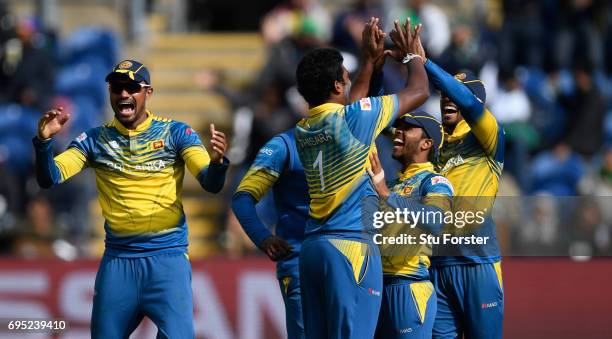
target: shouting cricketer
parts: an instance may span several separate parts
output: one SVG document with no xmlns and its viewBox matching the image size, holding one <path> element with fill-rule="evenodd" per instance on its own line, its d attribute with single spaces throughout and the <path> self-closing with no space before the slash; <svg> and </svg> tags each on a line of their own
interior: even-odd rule
<svg viewBox="0 0 612 339">
<path fill-rule="evenodd" d="M 191 268 L 187 253 L 188 241 L 186 219 L 181 202 L 182 188 L 185 166 L 207 192 L 217 193 L 222 190 L 229 161 L 223 156 L 227 147 L 224 134 L 211 127 L 210 154 L 204 147 L 196 132 L 186 124 L 154 115 L 146 109 L 146 103 L 153 93 L 149 72 L 142 63 L 132 60 L 123 60 L 106 76 L 114 119 L 105 125 L 87 130 L 70 143 L 68 149 L 54 158 L 52 150 L 53 136 L 59 132 L 70 117 L 61 107 L 48 111 L 40 119 L 37 136 L 33 140 L 36 158 L 36 173 L 39 186 L 46 188 L 62 183 L 89 166 L 95 171 L 99 202 L 105 219 L 105 251 L 96 277 L 91 325 L 91 338 L 127 338 L 146 315 L 158 328 L 158 338 L 194 338 Z"/>
</svg>

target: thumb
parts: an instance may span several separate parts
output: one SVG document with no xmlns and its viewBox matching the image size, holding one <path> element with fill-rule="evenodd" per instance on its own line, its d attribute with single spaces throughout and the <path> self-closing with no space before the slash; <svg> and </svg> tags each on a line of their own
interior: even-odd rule
<svg viewBox="0 0 612 339">
<path fill-rule="evenodd" d="M 210 130 L 211 136 L 214 136 L 216 132 L 214 124 L 215 123 L 211 123 L 210 126 Z"/>
</svg>

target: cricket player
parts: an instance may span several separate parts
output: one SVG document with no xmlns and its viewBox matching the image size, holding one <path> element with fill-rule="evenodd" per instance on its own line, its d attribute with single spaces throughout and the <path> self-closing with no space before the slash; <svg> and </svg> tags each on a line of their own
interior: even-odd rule
<svg viewBox="0 0 612 339">
<path fill-rule="evenodd" d="M 233 196 L 232 209 L 249 238 L 272 260 L 277 262 L 277 276 L 285 305 L 287 334 L 289 339 L 305 338 L 302 311 L 299 270 L 299 254 L 304 235 L 305 224 L 308 217 L 309 203 L 308 190 L 303 167 L 297 154 L 293 128 L 275 136 L 263 146 Z M 272 188 L 277 217 L 274 236 L 257 216 L 255 205 Z"/>
<path fill-rule="evenodd" d="M 397 48 L 397 53 L 391 55 L 407 66 L 410 75 L 405 89 L 396 94 L 379 97 L 369 97 L 353 102 L 348 97 L 355 98 L 354 93 L 367 93 L 375 62 L 384 55 L 384 35 L 378 26 L 378 19 L 373 18 L 364 26 L 362 68 L 352 88 L 341 54 L 336 50 L 327 48 L 310 51 L 299 63 L 296 73 L 298 90 L 308 103 L 310 109 L 307 116 L 296 125 L 295 135 L 298 154 L 305 171 L 310 197 L 309 216 L 300 255 L 300 273 L 306 338 L 372 338 L 375 332 L 382 292 L 382 272 L 378 248 L 372 242 L 372 217 L 377 208 L 378 198 L 366 171 L 370 164 L 369 155 L 374 149 L 374 141 L 381 131 L 391 125 L 399 112 L 406 112 L 420 106 L 429 96 L 428 83 L 421 58 L 416 56 L 413 42 L 418 32 L 412 32 L 409 25 L 403 26 L 396 22 L 391 37 Z"/>
<path fill-rule="evenodd" d="M 432 258 L 431 277 L 437 291 L 438 309 L 433 331 L 433 338 L 454 338 L 463 336 L 467 338 L 502 338 L 502 328 L 504 299 L 500 261 L 501 256 L 496 237 L 495 225 L 491 214 L 494 200 L 497 193 L 504 160 L 504 131 L 491 112 L 485 107 L 486 95 L 483 83 L 469 72 L 459 73 L 453 77 L 429 60 L 424 64 L 430 80 L 441 92 L 440 106 L 445 138 L 438 163 L 442 174 L 451 182 L 455 192 L 453 210 L 460 211 L 487 212 L 483 223 L 470 227 L 469 234 L 489 238 L 483 246 L 442 245 Z"/>
<path fill-rule="evenodd" d="M 434 166 L 430 160 L 436 159 L 443 140 L 442 126 L 435 118 L 422 111 L 405 114 L 396 120 L 392 157 L 401 163 L 399 178 L 390 183 L 385 183 L 383 170 L 377 155 L 371 154 L 372 168 L 369 172 L 382 204 L 393 211 L 398 210 L 419 213 L 417 218 L 412 214 L 411 220 L 385 226 L 381 230 L 381 235 L 396 236 L 403 234 L 415 236 L 415 244 L 380 244 L 381 249 L 384 285 L 381 309 L 375 338 L 431 338 L 437 306 L 437 300 L 435 290 L 429 278 L 430 255 L 432 250 L 431 244 L 421 242 L 421 235 L 436 234 L 441 230 L 443 223 L 443 213 L 451 209 L 453 191 L 452 186 L 448 180 L 434 171 Z"/>
<path fill-rule="evenodd" d="M 87 130 L 72 141 L 67 150 L 54 158 L 52 150 L 53 136 L 59 132 L 70 117 L 60 108 L 50 110 L 41 117 L 38 128 L 38 134 L 33 140 L 35 151 L 37 181 L 45 189 L 61 183 L 89 166 L 95 171 L 99 202 L 105 219 L 106 247 L 95 281 L 91 331 L 92 338 L 127 338 L 145 316 L 149 317 L 158 328 L 158 338 L 194 338 L 191 269 L 187 253 L 188 240 L 186 220 L 181 201 L 185 165 L 205 190 L 216 194 L 222 189 L 229 161 L 223 156 L 227 146 L 224 134 L 211 127 L 210 153 L 205 149 L 196 132 L 186 124 L 154 115 L 146 109 L 146 103 L 153 93 L 149 72 L 143 64 L 134 60 L 123 60 L 106 77 L 114 119 L 105 125 Z"/>
</svg>

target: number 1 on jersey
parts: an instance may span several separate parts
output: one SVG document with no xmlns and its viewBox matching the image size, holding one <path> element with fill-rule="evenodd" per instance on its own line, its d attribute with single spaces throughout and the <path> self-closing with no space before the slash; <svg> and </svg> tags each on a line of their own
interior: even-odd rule
<svg viewBox="0 0 612 339">
<path fill-rule="evenodd" d="M 318 166 L 320 178 L 321 187 L 321 191 L 324 191 L 325 189 L 323 174 L 322 154 L 322 150 L 320 150 L 313 164 L 313 169 Z"/>
</svg>

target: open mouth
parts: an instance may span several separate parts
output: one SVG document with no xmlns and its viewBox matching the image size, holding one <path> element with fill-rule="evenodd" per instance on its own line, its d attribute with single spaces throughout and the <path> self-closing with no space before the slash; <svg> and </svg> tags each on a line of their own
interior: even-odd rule
<svg viewBox="0 0 612 339">
<path fill-rule="evenodd" d="M 135 107 L 134 103 L 130 101 L 122 101 L 118 103 L 118 105 L 119 113 L 122 115 L 130 115 L 134 113 Z"/>
<path fill-rule="evenodd" d="M 445 115 L 446 114 L 453 114 L 458 113 L 458 110 L 456 106 L 452 105 L 445 105 L 443 109 Z"/>
<path fill-rule="evenodd" d="M 402 148 L 404 146 L 404 142 L 403 140 L 399 138 L 395 138 L 393 141 L 393 148 Z"/>
</svg>

